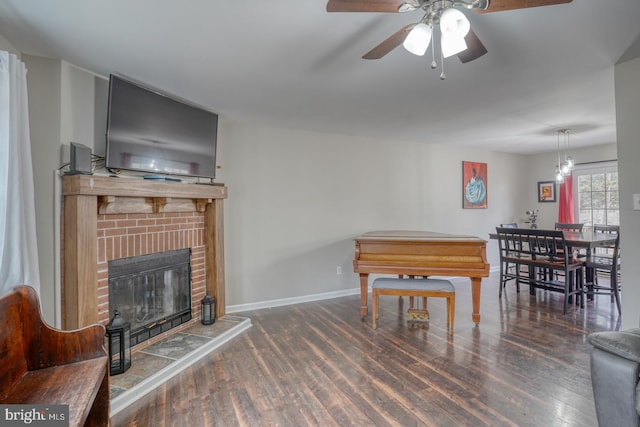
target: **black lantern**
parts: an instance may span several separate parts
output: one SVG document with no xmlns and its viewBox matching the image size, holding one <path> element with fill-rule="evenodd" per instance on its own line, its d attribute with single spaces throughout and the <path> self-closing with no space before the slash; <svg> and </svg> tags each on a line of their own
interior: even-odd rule
<svg viewBox="0 0 640 427">
<path fill-rule="evenodd" d="M 114 310 L 114 316 L 106 327 L 106 335 L 108 339 L 109 363 L 109 371 L 110 375 L 121 374 L 130 368 L 131 364 L 130 324 L 121 317 L 119 310 Z"/>
<path fill-rule="evenodd" d="M 207 294 L 201 301 L 201 321 L 203 325 L 209 325 L 215 323 L 215 299 L 211 296 Z"/>
</svg>

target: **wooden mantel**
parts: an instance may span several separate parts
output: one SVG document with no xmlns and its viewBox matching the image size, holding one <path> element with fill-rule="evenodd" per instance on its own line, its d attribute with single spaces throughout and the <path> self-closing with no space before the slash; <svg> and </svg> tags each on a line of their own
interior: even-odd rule
<svg viewBox="0 0 640 427">
<path fill-rule="evenodd" d="M 62 306 L 62 324 L 64 329 L 75 329 L 98 322 L 97 267 L 97 219 L 99 213 L 126 212 L 144 212 L 139 209 L 150 209 L 154 212 L 161 212 L 165 209 L 182 209 L 187 204 L 204 213 L 205 235 L 206 288 L 208 293 L 216 298 L 216 317 L 225 316 L 224 240 L 223 229 L 223 199 L 227 197 L 227 188 L 223 185 L 205 185 L 145 180 L 138 178 L 128 178 L 91 175 L 69 175 L 62 177 L 63 267 Z"/>
</svg>

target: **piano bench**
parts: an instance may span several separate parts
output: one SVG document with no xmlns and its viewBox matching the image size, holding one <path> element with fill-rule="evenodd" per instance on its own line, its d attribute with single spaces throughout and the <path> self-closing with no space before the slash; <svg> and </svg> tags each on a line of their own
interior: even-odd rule
<svg viewBox="0 0 640 427">
<path fill-rule="evenodd" d="M 430 297 L 439 297 L 446 298 L 447 316 L 447 323 L 449 330 L 449 334 L 453 334 L 455 308 L 455 288 L 449 280 L 425 278 L 421 279 L 409 278 L 410 279 L 395 278 L 388 278 L 376 278 L 372 284 L 373 309 L 372 318 L 372 326 L 374 330 L 377 329 L 377 324 L 379 305 L 379 296 L 383 295 L 421 297 L 425 298 Z"/>
</svg>

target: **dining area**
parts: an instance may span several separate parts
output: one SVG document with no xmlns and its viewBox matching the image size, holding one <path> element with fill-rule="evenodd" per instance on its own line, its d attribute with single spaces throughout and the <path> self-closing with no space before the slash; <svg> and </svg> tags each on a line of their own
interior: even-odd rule
<svg viewBox="0 0 640 427">
<path fill-rule="evenodd" d="M 583 308 L 593 301 L 596 295 L 607 295 L 611 304 L 615 304 L 619 316 L 621 312 L 620 294 L 621 290 L 620 271 L 621 264 L 620 247 L 620 229 L 618 225 L 606 225 L 596 224 L 587 226 L 581 223 L 556 223 L 554 229 L 526 228 L 519 227 L 517 223 L 499 225 L 494 233 L 490 233 L 490 238 L 498 241 L 500 264 L 499 296 L 501 299 L 506 286 L 515 286 L 518 293 L 521 286 L 528 286 L 530 295 L 535 295 L 538 290 L 563 293 L 563 314 L 567 314 L 570 304 Z"/>
</svg>

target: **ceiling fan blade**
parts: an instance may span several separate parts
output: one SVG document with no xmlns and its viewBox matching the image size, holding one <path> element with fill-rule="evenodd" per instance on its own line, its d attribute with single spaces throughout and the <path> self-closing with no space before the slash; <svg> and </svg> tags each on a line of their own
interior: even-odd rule
<svg viewBox="0 0 640 427">
<path fill-rule="evenodd" d="M 384 56 L 403 43 L 403 42 L 413 27 L 418 24 L 414 23 L 405 26 L 386 39 L 367 53 L 361 58 L 366 59 L 379 59 Z"/>
<path fill-rule="evenodd" d="M 474 60 L 482 56 L 487 53 L 487 49 L 482 43 L 477 36 L 473 31 L 474 30 L 469 30 L 468 34 L 465 37 L 465 41 L 468 47 L 467 49 L 457 54 L 462 63 L 466 63 Z"/>
<path fill-rule="evenodd" d="M 572 2 L 572 0 L 489 0 L 489 6 L 485 9 L 473 9 L 478 13 L 484 13 L 495 12 L 526 8 L 546 6 L 568 3 Z"/>
<path fill-rule="evenodd" d="M 406 3 L 413 4 L 413 0 L 329 0 L 326 6 L 327 12 L 389 12 L 394 13 L 399 12 L 400 6 Z"/>
</svg>

